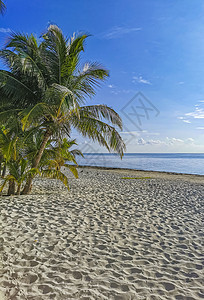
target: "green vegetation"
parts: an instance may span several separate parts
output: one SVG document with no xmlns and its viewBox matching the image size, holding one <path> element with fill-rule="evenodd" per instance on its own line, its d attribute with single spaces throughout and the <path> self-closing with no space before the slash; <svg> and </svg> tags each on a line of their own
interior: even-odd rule
<svg viewBox="0 0 204 300">
<path fill-rule="evenodd" d="M 120 179 L 151 179 L 151 177 L 123 177 Z"/>
<path fill-rule="evenodd" d="M 80 54 L 84 49 L 84 45 L 87 35 L 74 36 L 68 40 L 57 26 L 51 25 L 43 36 L 39 40 L 32 35 L 12 33 L 5 48 L 0 51 L 0 56 L 8 70 L 0 70 L 0 166 L 4 180 L 1 191 L 7 182 L 9 183 L 8 194 L 27 194 L 31 192 L 33 178 L 37 175 L 60 179 L 68 188 L 68 181 L 61 168 L 66 167 L 77 177 L 77 168 L 76 156 L 83 154 L 78 150 L 69 150 L 77 142 L 71 140 L 71 131 L 74 127 L 82 136 L 87 137 L 106 147 L 110 151 L 116 152 L 122 157 L 125 149 L 125 145 L 116 128 L 122 129 L 122 121 L 118 114 L 111 108 L 104 105 L 85 105 L 87 99 L 95 95 L 96 88 L 108 77 L 108 71 L 97 63 L 86 63 L 81 69 Z M 66 162 L 71 162 L 71 165 Z"/>
</svg>

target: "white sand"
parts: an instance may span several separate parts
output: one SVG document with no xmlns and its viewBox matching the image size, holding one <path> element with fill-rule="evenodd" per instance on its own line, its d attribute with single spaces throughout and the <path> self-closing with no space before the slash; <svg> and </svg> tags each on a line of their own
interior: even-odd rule
<svg viewBox="0 0 204 300">
<path fill-rule="evenodd" d="M 5 299 L 29 300 L 64 299 L 105 299 L 109 300 L 144 299 L 204 299 L 204 227 L 202 221 L 204 214 L 204 177 L 200 176 L 175 175 L 152 172 L 116 171 L 109 171 L 93 169 L 82 169 L 78 180 L 70 179 L 71 191 L 67 192 L 62 185 L 54 180 L 36 180 L 32 195 L 26 196 L 0 197 L 1 209 L 1 255 L 3 262 L 2 278 L 0 282 L 0 300 L 5 294 Z M 122 180 L 122 176 L 150 176 L 154 179 L 140 180 Z"/>
</svg>

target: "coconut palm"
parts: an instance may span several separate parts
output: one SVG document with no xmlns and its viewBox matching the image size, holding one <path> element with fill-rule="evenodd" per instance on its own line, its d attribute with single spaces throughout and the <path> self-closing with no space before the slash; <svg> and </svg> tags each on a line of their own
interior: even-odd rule
<svg viewBox="0 0 204 300">
<path fill-rule="evenodd" d="M 77 144 L 75 139 L 73 140 L 68 140 L 67 138 L 63 138 L 62 142 L 61 140 L 52 141 L 49 145 L 45 150 L 42 156 L 40 163 L 40 170 L 43 171 L 45 165 L 49 169 L 50 167 L 58 171 L 60 171 L 62 167 L 65 167 L 69 169 L 77 176 L 78 176 L 76 168 L 77 164 L 76 156 L 80 156 L 84 157 L 81 151 L 77 149 L 73 149 L 71 150 L 70 148 Z M 71 165 L 69 164 L 72 163 Z"/>
<path fill-rule="evenodd" d="M 9 182 L 8 193 L 6 194 L 10 195 L 14 195 L 15 194 L 20 195 L 21 189 L 21 187 L 23 183 L 30 175 L 34 176 L 37 174 L 41 175 L 38 169 L 30 169 L 29 166 L 29 161 L 23 158 L 22 158 L 17 161 L 18 160 L 10 160 L 7 164 L 9 173 L 4 177 L 4 180 L 2 186 L 0 187 L 0 191 L 1 193 L 7 182 Z M 16 189 L 16 185 L 14 184 L 17 184 L 17 192 Z"/>
<path fill-rule="evenodd" d="M 68 179 L 64 171 L 67 169 L 77 178 L 78 178 L 77 164 L 76 160 L 76 156 L 84 156 L 78 149 L 69 150 L 73 145 L 77 145 L 75 140 L 68 140 L 65 138 L 62 140 L 58 139 L 56 140 L 52 140 L 48 142 L 41 158 L 39 165 L 39 174 L 43 177 L 47 177 L 61 180 L 69 190 Z M 29 145 L 25 151 L 26 155 L 24 156 L 30 161 L 35 157 L 41 144 L 42 137 L 40 133 L 34 136 L 35 142 L 27 144 Z"/>
<path fill-rule="evenodd" d="M 0 0 L 0 13 L 3 14 L 4 14 L 5 10 L 6 10 L 6 6 L 3 1 Z"/>
<path fill-rule="evenodd" d="M 32 168 L 38 168 L 41 159 L 44 151 L 49 140 L 60 136 L 61 138 L 66 135 L 70 137 L 72 127 L 76 128 L 82 135 L 98 142 L 109 150 L 119 153 L 122 157 L 125 147 L 123 142 L 115 127 L 122 129 L 122 122 L 118 114 L 111 108 L 105 105 L 93 105 L 85 106 L 87 99 L 95 95 L 96 89 L 108 76 L 108 71 L 97 63 L 85 63 L 81 69 L 80 56 L 81 52 L 84 51 L 84 45 L 87 35 L 73 36 L 70 40 L 65 37 L 57 26 L 51 25 L 42 37 L 40 42 L 32 35 L 12 34 L 6 48 L 0 52 L 1 57 L 10 69 L 10 71 L 0 71 L 0 92 L 3 108 L 0 116 L 2 119 L 7 117 L 8 112 L 10 114 L 13 108 L 20 110 L 20 115 L 24 130 L 30 130 L 31 127 L 40 129 L 43 133 L 43 138 L 39 150 L 33 160 Z M 29 193 L 33 178 L 30 176 L 24 189 L 24 193 Z M 6 99 L 7 110 L 5 108 L 4 99 Z"/>
<path fill-rule="evenodd" d="M 70 150 L 71 147 L 76 144 L 75 140 L 69 141 L 65 138 L 62 141 L 58 139 L 57 141 L 50 141 L 45 149 L 38 169 L 36 168 L 31 168 L 33 159 L 38 151 L 44 134 L 40 131 L 35 133 L 33 130 L 26 132 L 19 131 L 18 135 L 16 126 L 5 127 L 0 129 L 0 148 L 3 158 L 3 160 L 7 167 L 7 173 L 0 188 L 1 193 L 7 182 L 9 183 L 7 195 L 13 195 L 15 194 L 20 195 L 22 183 L 31 176 L 39 175 L 43 177 L 55 178 L 61 180 L 69 190 L 67 175 L 60 169 L 64 167 L 71 171 L 76 178 L 78 178 L 78 173 L 76 167 L 76 155 L 83 155 L 78 149 Z M 75 163 L 70 165 L 68 162 Z M 15 189 L 17 184 L 17 190 Z"/>
<path fill-rule="evenodd" d="M 5 179 L 0 189 L 0 193 L 2 191 L 6 183 L 9 182 L 8 195 L 15 194 L 15 182 L 18 186 L 18 191 L 20 191 L 21 184 L 26 177 L 23 177 L 26 170 L 27 163 L 23 157 L 23 150 L 24 146 L 21 132 L 19 132 L 20 126 L 17 126 L 17 123 L 9 126 L 8 125 L 0 128 L 0 149 L 4 164 L 8 170 L 8 174 L 5 176 L 1 176 Z"/>
</svg>

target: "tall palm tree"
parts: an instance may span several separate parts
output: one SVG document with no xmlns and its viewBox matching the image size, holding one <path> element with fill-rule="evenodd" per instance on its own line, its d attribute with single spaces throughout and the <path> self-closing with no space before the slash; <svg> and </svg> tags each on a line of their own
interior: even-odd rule
<svg viewBox="0 0 204 300">
<path fill-rule="evenodd" d="M 38 152 L 33 160 L 32 168 L 37 168 L 39 164 L 47 143 L 52 138 L 67 135 L 70 137 L 72 127 L 76 128 L 82 135 L 88 137 L 104 146 L 110 151 L 112 150 L 119 153 L 122 157 L 125 147 L 124 143 L 117 131 L 115 127 L 122 129 L 122 122 L 118 114 L 111 108 L 105 105 L 93 105 L 85 106 L 87 99 L 95 95 L 96 89 L 108 76 L 108 71 L 97 63 L 85 63 L 81 69 L 80 56 L 81 52 L 84 51 L 84 46 L 87 35 L 74 36 L 69 39 L 65 37 L 57 26 L 51 25 L 42 37 L 40 42 L 32 35 L 12 34 L 6 48 L 0 52 L 1 57 L 10 69 L 10 71 L 0 71 L 0 95 L 2 95 L 2 103 L 6 98 L 7 108 L 6 112 L 4 102 L 1 115 L 2 119 L 15 108 L 21 111 L 20 115 L 24 130 L 37 126 L 39 129 L 44 131 L 44 137 Z M 29 193 L 33 179 L 31 175 L 24 189 L 24 193 Z M 7 100 L 9 97 L 9 106 Z"/>
<path fill-rule="evenodd" d="M 6 10 L 6 6 L 2 0 L 0 0 L 0 14 L 4 14 L 5 10 Z"/>
</svg>

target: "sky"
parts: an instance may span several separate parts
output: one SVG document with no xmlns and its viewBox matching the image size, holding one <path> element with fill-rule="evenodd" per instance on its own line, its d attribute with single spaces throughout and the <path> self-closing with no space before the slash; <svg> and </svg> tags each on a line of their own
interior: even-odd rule
<svg viewBox="0 0 204 300">
<path fill-rule="evenodd" d="M 1 49 L 5 44 L 10 31 L 32 33 L 39 37 L 51 23 L 57 24 L 62 30 L 65 35 L 70 36 L 74 33 L 89 33 L 91 37 L 87 38 L 85 53 L 81 56 L 82 62 L 91 61 L 98 61 L 110 71 L 110 76 L 98 91 L 96 96 L 86 103 L 91 104 L 105 104 L 115 109 L 123 119 L 124 128 L 121 134 L 127 146 L 127 152 L 138 153 L 164 152 L 173 153 L 193 152 L 204 153 L 204 0 L 170 0 L 166 1 L 162 0 L 74 0 L 42 0 L 29 1 L 25 0 L 5 0 L 7 10 L 4 16 L 0 16 L 0 41 Z M 82 150 L 86 152 L 98 151 L 105 153 L 105 149 L 82 138 L 73 131 Z"/>
</svg>

